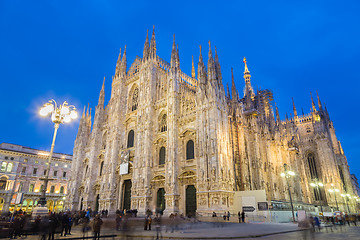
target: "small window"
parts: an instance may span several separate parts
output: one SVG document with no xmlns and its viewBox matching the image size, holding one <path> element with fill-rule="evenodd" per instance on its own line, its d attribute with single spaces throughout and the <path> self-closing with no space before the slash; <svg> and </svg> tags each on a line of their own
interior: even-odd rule
<svg viewBox="0 0 360 240">
<path fill-rule="evenodd" d="M 57 171 L 54 171 L 54 175 L 56 178 L 57 175 Z"/>
<path fill-rule="evenodd" d="M 43 192 L 44 189 L 44 185 L 41 185 L 40 188 L 40 192 Z"/>
<path fill-rule="evenodd" d="M 194 142 L 191 140 L 190 139 L 187 143 L 186 148 L 186 160 L 194 159 Z"/>
<path fill-rule="evenodd" d="M 54 193 L 55 189 L 55 186 L 51 186 L 50 191 L 50 193 Z"/>
<path fill-rule="evenodd" d="M 18 188 L 18 192 L 21 192 L 23 187 L 23 183 L 21 181 Z"/>
<path fill-rule="evenodd" d="M 35 160 L 35 164 L 38 164 L 40 162 L 37 160 Z"/>
<path fill-rule="evenodd" d="M 47 171 L 46 168 L 43 172 L 43 175 L 46 175 Z"/>
<path fill-rule="evenodd" d="M 25 174 L 26 172 L 26 167 L 22 167 L 22 172 L 20 173 Z"/>
<path fill-rule="evenodd" d="M 12 160 L 14 160 L 14 157 L 9 158 Z"/>
<path fill-rule="evenodd" d="M 6 172 L 7 170 L 7 172 L 11 172 L 13 167 L 13 163 L 8 163 L 7 168 Z"/>
<path fill-rule="evenodd" d="M 60 193 L 63 194 L 64 192 L 64 187 L 62 185 L 60 188 Z"/>
<path fill-rule="evenodd" d="M 25 164 L 26 163 L 28 162 L 28 159 L 25 159 L 23 160 Z"/>
<path fill-rule="evenodd" d="M 33 171 L 33 175 L 37 175 L 37 168 L 34 168 Z"/>
<path fill-rule="evenodd" d="M 63 178 L 66 178 L 66 172 L 63 172 Z"/>
<path fill-rule="evenodd" d="M 6 155 L 5 160 L 8 160 L 8 157 Z"/>
<path fill-rule="evenodd" d="M 34 190 L 34 184 L 30 184 L 29 188 L 29 192 L 33 192 Z"/>
<path fill-rule="evenodd" d="M 165 164 L 165 157 L 166 151 L 165 147 L 161 147 L 159 153 L 159 165 L 161 165 Z"/>
<path fill-rule="evenodd" d="M 1 169 L 1 171 L 5 171 L 6 170 L 7 162 L 2 162 Z M 6 157 L 5 158 L 6 160 Z"/>
<path fill-rule="evenodd" d="M 69 167 L 67 166 L 69 165 L 64 165 L 65 168 Z"/>
<path fill-rule="evenodd" d="M 131 129 L 128 135 L 127 149 L 128 148 L 130 148 L 134 146 L 134 131 L 132 130 Z"/>
</svg>

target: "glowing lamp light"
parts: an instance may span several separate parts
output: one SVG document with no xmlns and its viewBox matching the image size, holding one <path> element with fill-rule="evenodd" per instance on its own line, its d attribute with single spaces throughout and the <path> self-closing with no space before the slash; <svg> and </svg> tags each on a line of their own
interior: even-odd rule
<svg viewBox="0 0 360 240">
<path fill-rule="evenodd" d="M 317 185 L 314 183 L 310 183 L 310 186 L 315 187 Z"/>
<path fill-rule="evenodd" d="M 339 192 L 339 189 L 335 189 L 336 192 Z"/>
<path fill-rule="evenodd" d="M 346 194 L 346 196 L 350 197 L 350 194 Z"/>
<path fill-rule="evenodd" d="M 42 107 L 40 110 L 39 114 L 44 117 L 48 115 L 49 112 L 48 111 L 46 108 L 47 107 Z"/>
<path fill-rule="evenodd" d="M 288 171 L 288 174 L 292 176 L 294 176 L 296 174 L 292 171 Z"/>
<path fill-rule="evenodd" d="M 332 193 L 333 192 L 335 191 L 331 189 L 327 190 Z"/>
<path fill-rule="evenodd" d="M 343 197 L 345 197 L 345 195 L 343 194 L 340 195 Z"/>
<path fill-rule="evenodd" d="M 74 110 L 73 109 L 70 113 L 71 120 L 72 119 L 76 119 L 78 116 L 77 112 Z"/>
<path fill-rule="evenodd" d="M 281 177 L 285 177 L 285 173 L 281 173 L 281 175 L 280 173 Z"/>
<path fill-rule="evenodd" d="M 70 113 L 69 107 L 64 105 L 63 105 L 60 111 L 60 112 L 62 115 L 66 115 Z"/>
<path fill-rule="evenodd" d="M 318 185 L 321 187 L 325 186 L 322 184 L 324 183 L 319 182 Z"/>
<path fill-rule="evenodd" d="M 64 122 L 67 123 L 71 122 L 71 119 L 70 115 L 66 115 L 64 118 Z"/>
</svg>

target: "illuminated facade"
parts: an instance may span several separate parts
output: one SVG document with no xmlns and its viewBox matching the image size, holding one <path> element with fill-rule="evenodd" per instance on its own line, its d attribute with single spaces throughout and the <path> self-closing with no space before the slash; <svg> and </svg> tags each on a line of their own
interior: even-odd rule
<svg viewBox="0 0 360 240">
<path fill-rule="evenodd" d="M 6 143 L 0 143 L 0 152 L 0 207 L 2 212 L 12 211 L 14 206 L 18 209 L 22 209 L 27 212 L 31 212 L 36 205 L 41 195 L 41 189 L 43 186 L 43 182 L 40 178 L 45 176 L 45 174 L 49 152 L 30 148 L 24 146 Z M 52 159 L 49 177 L 52 179 L 49 184 L 47 191 L 48 208 L 53 211 L 59 211 L 63 210 L 64 200 L 67 190 L 67 183 L 71 176 L 71 162 L 72 156 L 67 154 L 54 153 Z M 19 204 L 15 206 L 12 201 L 15 196 L 20 193 L 23 193 L 23 201 Z"/>
<path fill-rule="evenodd" d="M 311 96 L 312 111 L 305 115 L 298 114 L 294 104 L 294 115 L 281 121 L 277 108 L 273 112 L 273 95 L 271 90 L 254 91 L 251 84 L 251 76 L 244 58 L 245 68 L 244 74 L 245 84 L 243 95 L 238 93 L 233 76 L 231 88 L 224 89 L 218 55 L 209 48 L 207 68 L 200 51 L 197 73 L 193 62 L 191 76 L 187 75 L 180 70 L 179 50 L 174 41 L 169 64 L 156 55 L 156 46 L 154 31 L 150 39 L 146 38 L 142 58 L 138 57 L 127 70 L 126 48 L 122 58 L 120 53 L 112 83 L 111 100 L 104 106 L 104 83 L 100 92 L 99 102 L 96 108 L 93 125 L 89 111 L 84 110 L 74 148 L 72 168 L 74 173 L 70 182 L 68 199 L 71 208 L 77 210 L 89 207 L 93 209 L 109 209 L 111 213 L 118 209 L 136 209 L 141 213 L 156 207 L 164 210 L 165 214 L 173 212 L 206 214 L 214 212 L 234 211 L 234 192 L 241 191 L 265 190 L 267 201 L 289 201 L 285 180 L 280 176 L 285 164 L 297 174 L 291 180 L 291 190 L 294 202 L 307 204 L 317 204 L 321 201 L 325 205 L 335 206 L 334 196 L 325 189 L 332 184 L 342 192 L 353 193 L 347 161 L 325 106 L 321 104 L 319 97 L 317 108 Z M 310 183 L 316 179 L 324 183 L 324 187 L 319 193 L 310 187 Z"/>
</svg>

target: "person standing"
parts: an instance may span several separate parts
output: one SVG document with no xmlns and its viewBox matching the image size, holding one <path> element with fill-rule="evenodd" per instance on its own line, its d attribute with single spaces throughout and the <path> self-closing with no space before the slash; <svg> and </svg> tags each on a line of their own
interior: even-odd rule
<svg viewBox="0 0 360 240">
<path fill-rule="evenodd" d="M 94 219 L 93 224 L 94 240 L 99 239 L 100 239 L 100 232 L 101 226 L 103 223 L 102 219 L 101 219 L 99 214 L 97 214 Z"/>
<path fill-rule="evenodd" d="M 230 212 L 228 210 L 227 215 L 227 221 L 229 221 L 230 217 Z"/>
<path fill-rule="evenodd" d="M 239 210 L 238 214 L 238 218 L 240 224 L 241 222 L 241 214 Z"/>
<path fill-rule="evenodd" d="M 245 213 L 243 210 L 241 214 L 242 223 L 245 223 Z"/>
</svg>

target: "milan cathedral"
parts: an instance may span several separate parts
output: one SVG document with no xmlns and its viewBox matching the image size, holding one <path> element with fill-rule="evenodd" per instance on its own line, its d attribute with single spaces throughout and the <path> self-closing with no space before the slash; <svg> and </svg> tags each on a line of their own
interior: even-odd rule
<svg viewBox="0 0 360 240">
<path fill-rule="evenodd" d="M 335 195 L 326 190 L 331 186 L 345 193 L 353 193 L 347 161 L 326 107 L 317 95 L 317 106 L 311 95 L 311 113 L 298 114 L 293 100 L 293 114 L 281 121 L 271 90 L 253 90 L 250 72 L 245 58 L 244 83 L 244 93 L 237 91 L 233 75 L 231 88 L 223 86 L 221 69 L 216 48 L 214 54 L 209 42 L 208 58 L 206 67 L 200 48 L 200 54 L 196 72 L 193 59 L 191 76 L 186 75 L 180 68 L 179 49 L 174 40 L 172 48 L 170 64 L 160 58 L 156 52 L 155 34 L 153 30 L 150 42 L 147 34 L 142 58 L 138 57 L 127 69 L 126 46 L 124 53 L 120 52 L 112 82 L 111 98 L 107 105 L 104 104 L 104 83 L 101 90 L 93 121 L 91 119 L 91 110 L 84 109 L 74 147 L 71 179 L 67 199 L 69 206 L 73 211 L 90 207 L 95 210 L 106 209 L 113 213 L 118 209 L 137 209 L 140 215 L 148 209 L 160 208 L 166 214 L 176 212 L 186 214 L 206 214 L 214 212 L 234 211 L 235 192 L 265 190 L 267 201 L 289 201 L 289 194 L 285 177 L 281 177 L 285 165 L 296 175 L 288 179 L 292 198 L 295 203 L 311 204 L 316 205 L 321 201 L 323 205 L 335 207 Z M 325 185 L 317 192 L 309 185 L 314 181 L 320 181 Z M 339 204 L 344 200 L 338 197 Z"/>
</svg>

